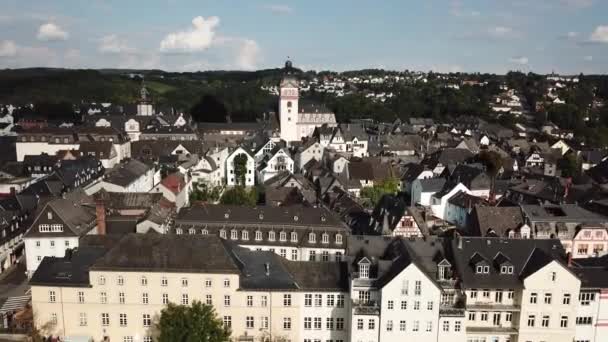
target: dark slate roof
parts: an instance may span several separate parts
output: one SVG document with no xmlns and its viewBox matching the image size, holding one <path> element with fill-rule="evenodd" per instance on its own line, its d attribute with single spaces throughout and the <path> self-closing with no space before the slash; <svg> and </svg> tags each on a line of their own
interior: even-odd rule
<svg viewBox="0 0 608 342">
<path fill-rule="evenodd" d="M 607 184 L 608 182 L 608 158 L 600 163 L 588 170 L 587 173 L 596 183 L 601 184 Z"/>
<path fill-rule="evenodd" d="M 252 251 L 246 248 L 240 247 L 235 245 L 231 245 L 231 252 L 241 273 L 240 282 L 240 287 L 244 289 L 255 290 L 273 290 L 277 289 L 294 290 L 298 290 L 298 285 L 287 270 L 282 263 L 282 258 L 274 252 L 266 251 Z"/>
<path fill-rule="evenodd" d="M 435 167 L 439 163 L 444 166 L 461 164 L 475 155 L 473 153 L 466 149 L 446 148 L 429 155 L 425 157 L 422 163 L 430 167 Z"/>
<path fill-rule="evenodd" d="M 471 234 L 478 236 L 486 236 L 489 231 L 494 231 L 498 236 L 505 237 L 507 236 L 509 230 L 514 230 L 520 227 L 523 223 L 523 217 L 520 206 L 508 207 L 475 206 L 471 216 Z"/>
<path fill-rule="evenodd" d="M 347 264 L 342 262 L 301 262 L 282 259 L 283 264 L 297 284 L 299 289 L 313 291 L 328 291 L 332 290 L 339 291 L 347 291 L 349 287 Z"/>
<path fill-rule="evenodd" d="M 575 259 L 572 264 L 571 270 L 576 274 L 581 281 L 581 287 L 589 289 L 603 289 L 608 288 L 608 255 L 604 255 L 603 257 L 591 258 Z"/>
<path fill-rule="evenodd" d="M 313 114 L 316 113 L 334 113 L 330 109 L 323 104 L 316 102 L 311 100 L 301 99 L 298 104 L 298 107 L 299 113 Z"/>
<path fill-rule="evenodd" d="M 407 163 L 403 168 L 404 172 L 402 173 L 401 180 L 405 182 L 411 183 L 412 182 L 424 171 L 424 167 L 420 164 L 414 163 Z"/>
<path fill-rule="evenodd" d="M 105 201 L 106 208 L 119 210 L 124 209 L 145 209 L 149 208 L 160 201 L 163 197 L 162 193 L 135 193 L 131 192 L 127 193 L 119 192 L 108 192 L 104 189 L 101 189 L 92 196 L 96 199 L 101 199 Z"/>
<path fill-rule="evenodd" d="M 443 188 L 446 183 L 446 179 L 444 178 L 431 178 L 429 179 L 421 179 L 420 181 L 421 187 L 423 192 L 435 192 L 439 191 Z"/>
<path fill-rule="evenodd" d="M 127 161 L 119 164 L 114 167 L 114 168 L 107 172 L 103 181 L 125 187 L 134 182 L 150 170 L 150 166 L 135 159 L 131 159 Z"/>
<path fill-rule="evenodd" d="M 91 269 L 99 270 L 128 271 L 180 272 L 221 273 L 237 273 L 240 272 L 231 255 L 228 247 L 222 240 L 215 236 L 191 235 L 136 234 L 131 234 L 126 236 L 102 258 L 95 262 Z"/>
<path fill-rule="evenodd" d="M 486 200 L 480 197 L 474 196 L 462 191 L 458 191 L 458 192 L 448 199 L 448 202 L 456 206 L 463 208 L 472 208 L 477 205 L 482 205 L 487 204 Z"/>
<path fill-rule="evenodd" d="M 107 249 L 101 246 L 80 246 L 78 249 L 66 251 L 66 256 L 62 258 L 50 257 L 45 257 L 36 271 L 30 280 L 29 285 L 50 286 L 90 287 L 89 274 L 89 267 L 93 264 L 106 253 Z"/>
<path fill-rule="evenodd" d="M 479 167 L 476 165 L 466 165 L 462 164 L 455 167 L 450 177 L 451 181 L 455 184 L 461 183 L 471 190 L 482 189 L 489 189 L 491 183 L 490 179 L 481 167 Z"/>
<path fill-rule="evenodd" d="M 508 239 L 498 238 L 483 238 L 463 237 L 453 239 L 450 246 L 453 262 L 462 282 L 463 288 L 474 288 L 481 289 L 485 288 L 498 289 L 515 289 L 523 287 L 523 280 L 528 276 L 544 266 L 549 262 L 554 260 L 561 262 L 566 254 L 559 240 Z M 512 264 L 514 268 L 513 274 L 500 274 L 500 268 L 495 261 L 497 255 L 501 258 L 506 257 Z M 489 264 L 489 274 L 475 274 L 475 262 L 483 262 Z"/>
</svg>

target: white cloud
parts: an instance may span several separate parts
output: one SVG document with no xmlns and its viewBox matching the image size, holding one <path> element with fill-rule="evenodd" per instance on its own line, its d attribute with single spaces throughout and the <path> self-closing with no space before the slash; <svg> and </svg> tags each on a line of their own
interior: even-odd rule
<svg viewBox="0 0 608 342">
<path fill-rule="evenodd" d="M 591 35 L 590 40 L 591 42 L 600 43 L 608 43 L 608 25 L 599 25 Z"/>
<path fill-rule="evenodd" d="M 98 50 L 103 53 L 110 54 L 131 54 L 136 52 L 136 49 L 130 47 L 126 41 L 119 38 L 117 35 L 111 34 L 112 35 L 107 35 L 101 38 L 99 42 Z"/>
<path fill-rule="evenodd" d="M 513 57 L 508 60 L 510 61 L 508 62 L 522 65 L 526 65 L 530 62 L 529 61 L 528 57 L 520 56 L 516 56 L 518 57 Z"/>
<path fill-rule="evenodd" d="M 0 58 L 5 57 L 14 57 L 17 53 L 17 46 L 13 41 L 7 40 L 5 41 L 0 41 Z"/>
<path fill-rule="evenodd" d="M 252 70 L 256 68 L 260 52 L 260 49 L 258 45 L 255 41 L 249 39 L 245 39 L 241 45 L 238 52 L 236 66 L 239 68 L 247 70 Z"/>
<path fill-rule="evenodd" d="M 583 56 L 585 57 L 583 59 L 588 62 L 594 61 L 593 60 L 593 56 L 589 56 L 591 55 L 587 56 Z"/>
<path fill-rule="evenodd" d="M 294 11 L 294 9 L 288 5 L 284 4 L 268 4 L 264 6 L 264 8 L 276 14 L 292 14 Z"/>
<path fill-rule="evenodd" d="M 215 16 L 209 17 L 206 19 L 201 16 L 198 16 L 192 20 L 193 29 L 168 34 L 160 43 L 160 52 L 178 52 L 185 53 L 202 51 L 210 47 L 214 40 L 216 34 L 215 30 L 221 20 Z"/>
<path fill-rule="evenodd" d="M 579 36 L 578 32 L 575 32 L 571 31 L 566 34 L 566 38 L 573 39 Z"/>
<path fill-rule="evenodd" d="M 488 33 L 490 36 L 499 37 L 506 37 L 511 36 L 514 32 L 514 31 L 511 27 L 499 26 L 495 26 L 497 27 L 492 27 L 488 29 Z"/>
<path fill-rule="evenodd" d="M 560 0 L 560 2 L 564 5 L 571 7 L 582 8 L 586 8 L 591 6 L 594 4 L 594 0 Z"/>
<path fill-rule="evenodd" d="M 37 35 L 37 39 L 43 41 L 54 41 L 67 40 L 70 34 L 57 25 L 53 23 L 47 23 L 40 26 Z"/>
</svg>

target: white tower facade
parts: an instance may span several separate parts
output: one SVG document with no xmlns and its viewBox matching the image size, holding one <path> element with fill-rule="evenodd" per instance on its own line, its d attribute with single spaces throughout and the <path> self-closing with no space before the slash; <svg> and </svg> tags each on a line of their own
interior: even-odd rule
<svg viewBox="0 0 608 342">
<path fill-rule="evenodd" d="M 285 65 L 286 74 L 280 84 L 279 107 L 279 114 L 281 135 L 281 139 L 287 142 L 298 141 L 300 140 L 297 127 L 298 119 L 299 84 L 292 72 L 292 65 L 290 61 L 287 61 Z"/>
<path fill-rule="evenodd" d="M 142 82 L 142 87 L 140 91 L 140 100 L 138 104 L 137 105 L 137 115 L 142 116 L 150 116 L 154 115 L 154 109 L 152 104 L 149 98 L 149 93 L 146 87 L 144 82 Z"/>
</svg>

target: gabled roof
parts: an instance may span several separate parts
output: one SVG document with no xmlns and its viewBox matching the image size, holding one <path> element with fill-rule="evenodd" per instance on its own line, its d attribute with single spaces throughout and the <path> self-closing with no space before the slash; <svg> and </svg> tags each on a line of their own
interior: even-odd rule
<svg viewBox="0 0 608 342">
<path fill-rule="evenodd" d="M 114 184 L 125 187 L 131 184 L 147 173 L 151 168 L 151 167 L 146 164 L 135 159 L 131 159 L 127 161 L 119 164 L 114 167 L 114 168 L 107 172 L 104 178 L 105 182 Z"/>
</svg>

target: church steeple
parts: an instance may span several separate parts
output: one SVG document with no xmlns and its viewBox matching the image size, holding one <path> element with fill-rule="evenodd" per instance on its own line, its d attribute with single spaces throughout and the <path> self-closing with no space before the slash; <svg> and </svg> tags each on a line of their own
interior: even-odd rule
<svg viewBox="0 0 608 342">
<path fill-rule="evenodd" d="M 145 85 L 145 80 L 143 80 L 141 85 L 139 102 L 137 105 L 137 115 L 145 116 L 149 116 L 154 115 L 154 110 L 150 96 L 150 94 Z"/>
<path fill-rule="evenodd" d="M 140 92 L 140 102 L 143 103 L 147 103 L 149 102 L 148 95 L 149 97 L 149 93 L 147 89 L 145 84 L 145 80 L 142 79 L 142 82 Z"/>
</svg>

